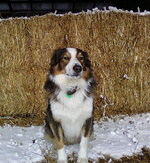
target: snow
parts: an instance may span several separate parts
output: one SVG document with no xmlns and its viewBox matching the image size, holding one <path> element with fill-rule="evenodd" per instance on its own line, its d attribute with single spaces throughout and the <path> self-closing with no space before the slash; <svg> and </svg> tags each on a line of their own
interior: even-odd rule
<svg viewBox="0 0 150 163">
<path fill-rule="evenodd" d="M 98 158 L 105 158 L 105 155 L 108 155 L 113 158 L 118 159 L 124 156 L 131 156 L 136 153 L 140 153 L 143 147 L 150 148 L 150 113 L 145 114 L 139 114 L 132 116 L 117 116 L 110 118 L 112 119 L 106 117 L 102 118 L 99 122 L 94 122 L 94 138 L 89 142 L 88 151 L 88 157 L 93 160 L 98 160 Z M 44 155 L 49 153 L 51 150 L 53 157 L 56 157 L 56 154 L 53 154 L 54 148 L 52 144 L 48 142 L 44 139 L 44 126 L 40 126 L 22 127 L 16 126 L 12 127 L 6 124 L 6 125 L 0 128 L 0 163 L 4 163 L 8 162 L 15 163 L 23 163 L 25 162 L 30 163 L 38 161 L 42 161 L 44 159 Z M 73 151 L 77 154 L 79 149 L 79 145 L 70 145 L 66 147 L 66 151 L 68 155 L 72 155 Z M 111 163 L 111 158 L 110 161 Z"/>
<path fill-rule="evenodd" d="M 130 79 L 130 76 L 129 78 L 127 74 L 125 74 L 122 76 L 126 79 Z"/>
</svg>

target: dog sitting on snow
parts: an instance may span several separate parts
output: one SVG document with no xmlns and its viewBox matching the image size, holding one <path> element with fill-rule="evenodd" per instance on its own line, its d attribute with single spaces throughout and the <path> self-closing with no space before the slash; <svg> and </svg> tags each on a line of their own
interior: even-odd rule
<svg viewBox="0 0 150 163">
<path fill-rule="evenodd" d="M 65 144 L 80 143 L 80 149 L 78 155 L 78 163 L 88 163 L 87 153 L 88 139 L 91 135 L 93 126 L 93 96 L 96 84 L 92 74 L 91 67 L 91 63 L 86 52 L 76 48 L 65 48 L 63 49 L 59 49 L 55 51 L 51 59 L 51 63 L 50 70 L 45 86 L 48 98 L 48 102 L 49 102 L 47 111 L 46 120 L 45 130 L 48 135 L 54 142 L 56 146 L 58 155 L 58 163 L 67 163 L 67 156 L 65 152 Z"/>
</svg>

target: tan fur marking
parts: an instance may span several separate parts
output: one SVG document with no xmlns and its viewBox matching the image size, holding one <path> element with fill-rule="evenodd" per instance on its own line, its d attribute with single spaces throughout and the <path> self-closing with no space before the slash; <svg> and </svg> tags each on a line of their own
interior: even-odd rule
<svg viewBox="0 0 150 163">
<path fill-rule="evenodd" d="M 77 56 L 78 61 L 83 65 L 84 62 L 84 58 L 81 52 L 79 52 Z"/>
<path fill-rule="evenodd" d="M 61 74 L 65 74 L 65 66 L 64 69 L 63 68 L 61 72 L 59 69 L 57 64 L 53 69 L 52 75 L 55 76 Z"/>
<path fill-rule="evenodd" d="M 64 146 L 63 133 L 62 128 L 60 127 L 58 127 L 58 132 L 60 137 L 60 141 L 58 138 L 55 132 L 52 124 L 50 124 L 50 126 L 54 135 L 54 137 L 55 141 L 54 139 L 57 150 L 62 149 Z"/>
<path fill-rule="evenodd" d="M 85 67 L 84 58 L 82 53 L 80 51 L 77 56 L 77 58 L 81 64 L 83 68 Z M 87 81 L 89 79 L 90 69 L 86 67 L 86 71 L 83 71 L 83 73 L 82 78 Z"/>
<path fill-rule="evenodd" d="M 85 126 L 83 126 L 82 131 L 82 136 L 86 135 L 85 134 Z"/>
<path fill-rule="evenodd" d="M 71 54 L 67 52 L 64 54 L 63 60 L 67 65 L 69 61 L 71 59 L 71 55 Z M 66 57 L 70 58 L 69 60 L 66 60 L 65 57 Z"/>
<path fill-rule="evenodd" d="M 89 79 L 90 73 L 90 69 L 86 67 L 86 71 L 83 71 L 83 76 L 82 74 L 83 79 L 87 81 Z"/>
<path fill-rule="evenodd" d="M 54 68 L 53 66 L 53 70 L 52 75 L 55 76 L 61 74 L 65 74 L 65 68 L 68 63 L 69 63 L 71 56 L 68 52 L 66 52 L 63 57 L 58 66 L 58 63 Z M 59 69 L 59 65 L 62 69 L 61 72 Z M 66 59 L 64 58 L 68 58 L 68 60 Z"/>
</svg>

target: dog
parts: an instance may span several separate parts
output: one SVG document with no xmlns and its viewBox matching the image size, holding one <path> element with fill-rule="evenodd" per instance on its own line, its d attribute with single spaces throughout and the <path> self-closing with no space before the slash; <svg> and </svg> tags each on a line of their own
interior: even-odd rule
<svg viewBox="0 0 150 163">
<path fill-rule="evenodd" d="M 93 100 L 96 83 L 93 76 L 91 67 L 91 63 L 88 57 L 87 53 L 77 48 L 68 47 L 68 48 L 59 49 L 55 50 L 51 60 L 50 70 L 48 76 L 47 80 L 44 87 L 46 91 L 48 99 L 48 106 L 47 110 L 45 128 L 45 132 L 54 143 L 56 147 L 58 156 L 57 163 L 67 163 L 67 156 L 65 152 L 65 145 L 67 144 L 80 143 L 80 147 L 77 162 L 80 163 L 88 163 L 87 153 L 88 139 L 92 134 L 93 128 L 93 110 L 94 112 Z"/>
</svg>

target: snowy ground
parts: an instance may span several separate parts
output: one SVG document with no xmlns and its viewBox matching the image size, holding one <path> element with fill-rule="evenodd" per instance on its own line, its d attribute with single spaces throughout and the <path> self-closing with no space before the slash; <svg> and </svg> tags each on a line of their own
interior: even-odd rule
<svg viewBox="0 0 150 163">
<path fill-rule="evenodd" d="M 129 116 L 123 117 L 118 116 L 111 119 L 107 119 L 107 121 L 101 120 L 100 119 L 99 123 L 95 122 L 94 127 L 94 138 L 89 144 L 89 150 L 88 155 L 91 159 L 96 160 L 101 157 L 101 158 L 105 158 L 104 155 L 108 155 L 111 157 L 118 159 L 125 155 L 130 156 L 135 153 L 139 153 L 143 147 L 150 148 L 150 113 L 146 113 L 148 114 L 143 114 L 137 115 L 130 117 Z M 44 133 L 43 126 L 21 127 L 12 127 L 8 125 L 3 126 L 5 127 L 0 127 L 0 163 L 30 163 L 38 161 L 44 159 L 44 153 L 48 153 L 48 149 L 53 149 L 52 145 L 45 142 L 43 138 Z M 72 145 L 66 147 L 66 151 L 69 156 L 73 152 L 78 153 L 78 145 Z M 43 153 L 42 151 L 46 151 Z"/>
</svg>

